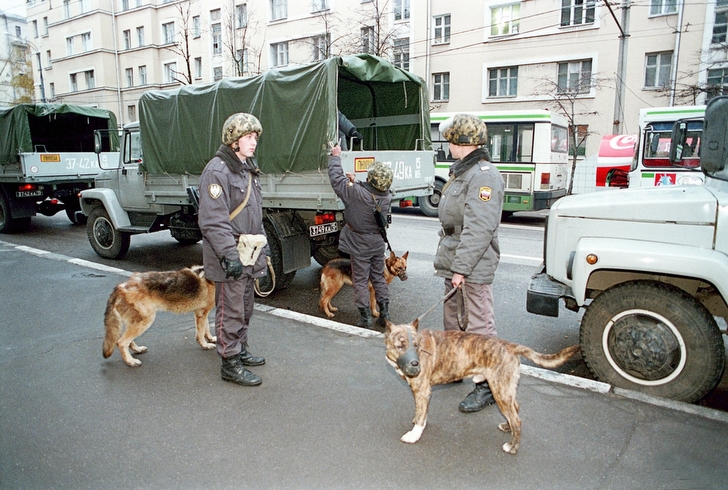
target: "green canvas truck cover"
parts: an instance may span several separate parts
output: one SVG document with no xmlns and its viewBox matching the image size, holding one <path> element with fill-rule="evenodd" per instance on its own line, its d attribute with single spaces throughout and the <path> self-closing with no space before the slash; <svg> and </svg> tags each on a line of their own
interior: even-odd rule
<svg viewBox="0 0 728 490">
<path fill-rule="evenodd" d="M 232 114 L 239 112 L 252 113 L 260 120 L 263 128 L 256 155 L 259 166 L 266 173 L 301 172 L 326 168 L 329 142 L 338 142 L 337 121 L 337 107 L 353 122 L 357 122 L 367 150 L 431 150 L 431 142 L 427 88 L 423 80 L 378 57 L 363 54 L 328 59 L 314 64 L 270 70 L 258 76 L 242 78 L 225 78 L 213 84 L 183 86 L 175 90 L 145 92 L 140 98 L 139 107 L 144 168 L 151 173 L 184 173 L 199 174 L 221 145 L 222 124 Z"/>
<path fill-rule="evenodd" d="M 94 129 L 117 130 L 117 121 L 113 112 L 107 110 L 66 104 L 21 104 L 11 107 L 0 107 L 0 165 L 18 162 L 18 153 L 51 152 L 94 152 Z"/>
</svg>

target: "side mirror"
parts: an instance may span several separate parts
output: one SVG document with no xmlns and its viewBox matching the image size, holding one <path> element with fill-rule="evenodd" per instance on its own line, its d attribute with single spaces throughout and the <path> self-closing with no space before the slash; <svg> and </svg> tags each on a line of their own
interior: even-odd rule
<svg viewBox="0 0 728 490">
<path fill-rule="evenodd" d="M 728 135 L 728 96 L 718 96 L 709 100 L 706 107 L 705 118 L 703 133 L 703 141 L 700 154 L 701 158 L 701 165 L 704 171 L 708 173 L 712 173 L 720 171 L 724 169 L 728 155 L 728 149 L 726 146 L 726 138 Z"/>
<path fill-rule="evenodd" d="M 94 151 L 97 155 L 101 153 L 102 151 L 103 145 L 102 136 L 98 130 L 97 130 L 95 131 L 94 132 Z"/>
<path fill-rule="evenodd" d="M 687 134 L 688 126 L 687 121 L 679 120 L 673 126 L 671 138 L 669 159 L 672 164 L 676 164 L 682 160 L 683 153 L 687 138 Z"/>
</svg>

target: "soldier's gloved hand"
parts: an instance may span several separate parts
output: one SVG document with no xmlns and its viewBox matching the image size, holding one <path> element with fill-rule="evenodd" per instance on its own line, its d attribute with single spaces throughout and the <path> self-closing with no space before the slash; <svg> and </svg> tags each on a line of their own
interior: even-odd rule
<svg viewBox="0 0 728 490">
<path fill-rule="evenodd" d="M 243 265 L 239 258 L 231 260 L 224 257 L 220 259 L 221 265 L 226 274 L 226 278 L 232 277 L 235 280 L 239 279 L 243 273 Z"/>
</svg>

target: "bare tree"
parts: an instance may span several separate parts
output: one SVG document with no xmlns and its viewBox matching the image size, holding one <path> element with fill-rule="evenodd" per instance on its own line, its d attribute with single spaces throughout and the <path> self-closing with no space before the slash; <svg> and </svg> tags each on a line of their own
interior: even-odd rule
<svg viewBox="0 0 728 490">
<path fill-rule="evenodd" d="M 261 72 L 260 65 L 262 50 L 253 48 L 250 40 L 258 30 L 259 23 L 255 19 L 254 11 L 248 9 L 249 4 L 240 4 L 235 6 L 235 11 L 228 11 L 228 17 L 226 33 L 226 39 L 223 43 L 233 64 L 233 73 L 237 76 L 243 76 L 246 74 L 258 74 Z M 258 60 L 256 64 L 250 62 L 251 55 Z"/>
<path fill-rule="evenodd" d="M 174 43 L 166 49 L 179 56 L 183 59 L 185 69 L 181 71 L 177 69 L 174 73 L 174 80 L 183 84 L 192 84 L 193 80 L 190 45 L 191 29 L 190 23 L 191 19 L 191 0 L 185 0 L 175 4 L 174 6 L 180 18 L 179 29 L 176 34 Z"/>
<path fill-rule="evenodd" d="M 10 63 L 12 76 L 10 82 L 14 92 L 14 104 L 29 103 L 33 101 L 34 87 L 34 79 L 32 73 L 32 64 L 29 58 L 14 58 Z"/>
<path fill-rule="evenodd" d="M 572 80 L 565 86 L 550 78 L 541 78 L 536 87 L 536 95 L 542 96 L 546 95 L 550 100 L 550 105 L 567 119 L 568 125 L 569 150 L 571 154 L 571 168 L 567 194 L 572 194 L 574 177 L 578 160 L 579 149 L 583 147 L 588 136 L 594 133 L 583 129 L 589 126 L 580 122 L 586 117 L 598 115 L 599 111 L 591 111 L 586 108 L 582 94 L 605 87 L 609 81 L 595 77 L 593 73 L 581 73 L 577 80 Z"/>
</svg>

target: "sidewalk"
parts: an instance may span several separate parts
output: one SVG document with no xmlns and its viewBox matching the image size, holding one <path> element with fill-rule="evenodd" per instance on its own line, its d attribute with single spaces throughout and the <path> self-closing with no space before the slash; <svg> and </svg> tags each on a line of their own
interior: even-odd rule
<svg viewBox="0 0 728 490">
<path fill-rule="evenodd" d="M 156 489 L 279 488 L 378 488 L 617 489 L 713 488 L 725 487 L 728 452 L 728 414 L 693 405 L 649 399 L 601 384 L 524 366 L 518 392 L 523 429 L 520 453 L 512 457 L 499 448 L 510 437 L 496 428 L 503 419 L 495 405 L 475 414 L 458 413 L 457 405 L 471 389 L 471 382 L 435 387 L 423 439 L 411 446 L 398 441 L 410 427 L 415 408 L 410 390 L 385 361 L 382 336 L 326 320 L 258 306 L 250 330 L 251 351 L 268 359 L 265 366 L 252 369 L 264 379 L 260 387 L 244 388 L 219 380 L 220 361 L 215 352 L 201 350 L 195 341 L 192 315 L 161 314 L 139 343 L 149 348 L 139 368 L 127 368 L 116 351 L 107 361 L 101 355 L 104 304 L 113 286 L 125 279 L 124 271 L 90 268 L 89 264 L 0 243 L 0 292 L 2 296 L 0 340 L 0 488 L 152 488 Z"/>
</svg>

